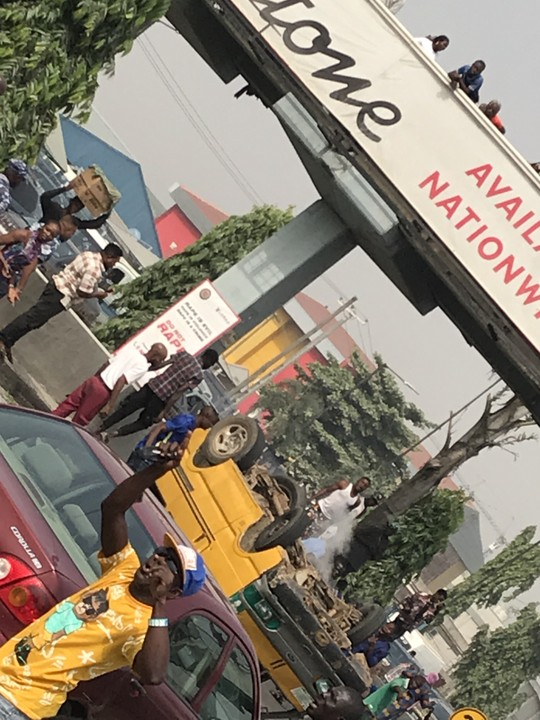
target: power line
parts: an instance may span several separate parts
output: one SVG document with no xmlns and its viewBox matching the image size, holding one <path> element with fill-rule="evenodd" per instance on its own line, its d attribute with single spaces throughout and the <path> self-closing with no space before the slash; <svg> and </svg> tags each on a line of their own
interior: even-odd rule
<svg viewBox="0 0 540 720">
<path fill-rule="evenodd" d="M 218 141 L 193 105 L 189 100 L 179 84 L 172 74 L 151 40 L 140 37 L 139 43 L 142 50 L 154 70 L 170 94 L 174 101 L 182 111 L 194 129 L 213 154 L 218 161 L 246 196 L 254 203 L 261 203 L 262 199 L 256 190 Z"/>
</svg>

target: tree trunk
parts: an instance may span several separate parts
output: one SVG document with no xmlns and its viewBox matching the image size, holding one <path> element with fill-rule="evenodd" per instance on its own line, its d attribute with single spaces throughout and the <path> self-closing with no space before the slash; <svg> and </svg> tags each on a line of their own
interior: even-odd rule
<svg viewBox="0 0 540 720">
<path fill-rule="evenodd" d="M 467 460 L 478 455 L 485 448 L 500 446 L 506 435 L 524 425 L 528 412 L 518 397 L 512 396 L 503 406 L 491 412 L 491 402 L 488 398 L 483 415 L 464 435 L 451 445 L 450 438 L 440 452 L 423 466 L 411 479 L 402 483 L 390 496 L 359 523 L 358 532 L 362 533 L 369 528 L 383 528 L 396 517 L 402 514 L 439 485 L 441 481 L 460 466 Z"/>
</svg>

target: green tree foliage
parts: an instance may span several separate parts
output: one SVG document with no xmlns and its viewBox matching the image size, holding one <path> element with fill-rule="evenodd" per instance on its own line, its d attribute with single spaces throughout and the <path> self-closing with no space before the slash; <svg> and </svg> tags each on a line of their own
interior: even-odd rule
<svg viewBox="0 0 540 720">
<path fill-rule="evenodd" d="M 102 69 L 112 73 L 114 57 L 118 53 L 127 53 L 131 48 L 134 39 L 154 21 L 161 17 L 168 8 L 171 0 L 4 0 L 0 4 L 0 73 L 7 80 L 8 89 L 1 102 L 0 123 L 0 165 L 13 155 L 31 161 L 35 158 L 44 140 L 54 127 L 58 111 L 73 114 L 82 119 L 88 116 L 92 99 L 98 86 L 98 75 Z"/>
<path fill-rule="evenodd" d="M 267 431 L 276 452 L 286 461 L 289 470 L 296 478 L 320 485 L 325 485 L 336 479 L 349 477 L 356 478 L 363 474 L 369 475 L 378 489 L 395 486 L 396 477 L 406 477 L 408 472 L 407 460 L 401 454 L 404 449 L 416 441 L 415 428 L 426 428 L 428 424 L 422 412 L 413 404 L 406 401 L 393 376 L 380 357 L 376 358 L 377 370 L 369 369 L 358 355 L 353 354 L 350 366 L 342 367 L 333 359 L 326 365 L 316 363 L 309 365 L 308 372 L 297 366 L 297 377 L 278 384 L 267 384 L 261 391 L 258 407 L 267 413 Z"/>
<path fill-rule="evenodd" d="M 486 627 L 481 628 L 454 669 L 453 673 L 457 689 L 450 701 L 457 707 L 478 707 L 492 720 L 503 720 L 522 704 L 524 698 L 519 693 L 520 686 L 525 680 L 535 678 L 540 672 L 540 620 L 534 604 L 530 604 L 521 610 L 515 621 L 505 628 L 498 629 L 492 632 Z"/>
<path fill-rule="evenodd" d="M 536 526 L 530 526 L 521 531 L 508 546 L 495 557 L 461 583 L 451 590 L 445 606 L 445 613 L 455 618 L 465 611 L 474 603 L 484 607 L 495 605 L 504 599 L 512 599 L 531 588 L 540 575 L 540 542 L 532 542 L 536 532 Z"/>
<path fill-rule="evenodd" d="M 384 603 L 389 603 L 398 587 L 403 583 L 409 582 L 421 572 L 436 554 L 446 548 L 449 537 L 459 528 L 464 518 L 463 506 L 468 498 L 464 492 L 442 489 L 434 492 L 414 505 L 392 525 L 395 530 L 384 557 L 381 561 L 367 563 L 360 571 L 347 575 L 347 581 L 351 594 L 363 599 L 376 598 Z"/>
<path fill-rule="evenodd" d="M 151 266 L 144 271 L 139 278 L 123 286 L 114 304 L 120 315 L 98 328 L 96 334 L 100 340 L 112 348 L 116 347 L 163 311 L 172 303 L 206 278 L 215 279 L 293 219 L 291 207 L 285 211 L 273 206 L 261 206 L 242 216 L 232 216 L 217 226 L 181 253 Z"/>
</svg>

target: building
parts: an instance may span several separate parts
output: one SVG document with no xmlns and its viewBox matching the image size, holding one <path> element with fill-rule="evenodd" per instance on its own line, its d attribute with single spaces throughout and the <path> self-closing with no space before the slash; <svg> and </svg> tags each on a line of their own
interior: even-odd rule
<svg viewBox="0 0 540 720">
<path fill-rule="evenodd" d="M 522 685 L 519 691 L 526 698 L 520 708 L 509 715 L 507 720 L 538 720 L 540 717 L 540 682 L 537 677 L 536 679 L 527 681 Z"/>
<path fill-rule="evenodd" d="M 448 546 L 444 551 L 437 554 L 421 574 L 421 580 L 430 592 L 434 592 L 439 588 L 455 584 L 482 567 L 485 561 L 480 529 L 480 516 L 474 502 L 470 501 L 464 505 L 464 520 L 458 531 L 449 538 Z M 439 487 L 445 489 L 457 491 L 460 487 L 447 477 Z"/>
<path fill-rule="evenodd" d="M 167 258 L 184 251 L 188 247 L 214 227 L 227 219 L 228 215 L 202 199 L 184 187 L 176 185 L 169 191 L 174 203 L 171 207 L 160 214 L 155 223 L 162 257 Z"/>
</svg>

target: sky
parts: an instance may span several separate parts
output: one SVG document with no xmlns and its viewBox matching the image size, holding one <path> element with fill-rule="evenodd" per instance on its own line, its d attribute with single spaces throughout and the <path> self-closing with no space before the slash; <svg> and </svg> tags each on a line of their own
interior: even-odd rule
<svg viewBox="0 0 540 720">
<path fill-rule="evenodd" d="M 274 116 L 255 99 L 244 96 L 236 101 L 233 94 L 244 84 L 239 79 L 226 87 L 177 33 L 161 23 L 150 29 L 127 57 L 119 59 L 115 76 L 103 80 L 95 101 L 96 112 L 142 165 L 147 184 L 166 207 L 170 206 L 169 187 L 179 182 L 228 213 L 243 213 L 259 202 L 290 206 L 298 213 L 318 198 L 316 192 Z M 357 296 L 357 318 L 349 321 L 346 328 L 368 353 L 380 352 L 390 367 L 418 391 L 403 390 L 434 422 L 440 422 L 493 382 L 490 368 L 439 310 L 422 317 L 359 248 L 348 256 L 308 289 L 314 296 L 334 311 L 342 299 Z M 409 0 L 398 17 L 414 35 L 445 34 L 451 38 L 450 48 L 440 55 L 440 63 L 447 71 L 480 58 L 487 63 L 481 101 L 500 99 L 507 137 L 530 162 L 540 160 L 540 138 L 537 130 L 540 107 L 540 95 L 530 82 L 540 74 L 540 54 L 537 50 L 537 29 L 540 24 L 540 4 L 525 0 L 516 0 L 514 6 L 503 0 Z M 465 464 L 455 478 L 475 496 L 482 513 L 482 529 L 486 548 L 501 535 L 510 539 L 528 524 L 536 524 L 540 494 L 537 476 L 540 465 L 540 442 L 533 440 L 507 450 L 492 450 Z M 455 421 L 454 432 L 461 435 L 483 410 L 481 401 Z M 426 446 L 434 453 L 443 441 L 439 438 Z"/>
</svg>

